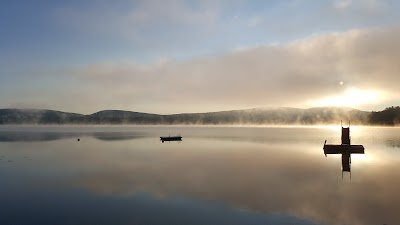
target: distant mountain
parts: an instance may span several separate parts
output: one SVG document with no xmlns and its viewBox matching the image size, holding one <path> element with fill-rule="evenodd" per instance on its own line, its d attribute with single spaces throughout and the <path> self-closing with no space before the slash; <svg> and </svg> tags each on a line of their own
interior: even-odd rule
<svg viewBox="0 0 400 225">
<path fill-rule="evenodd" d="M 0 109 L 0 124 L 68 124 L 79 123 L 85 115 L 74 113 L 69 113 L 57 111 L 50 110 L 30 109 Z"/>
<path fill-rule="evenodd" d="M 400 123 L 400 108 L 399 106 L 395 107 L 391 106 L 393 107 L 389 107 L 382 111 L 378 112 L 372 112 L 369 116 L 369 123 L 373 125 L 391 125 L 389 126 L 399 125 Z"/>
<path fill-rule="evenodd" d="M 94 124 L 151 124 L 158 124 L 162 122 L 162 115 L 152 114 L 137 112 L 126 111 L 116 110 L 103 110 L 90 115 L 85 116 L 83 123 Z"/>
<path fill-rule="evenodd" d="M 26 109 L 0 109 L 0 124 L 163 124 L 167 125 L 176 124 L 199 124 L 204 125 L 209 124 L 213 125 L 234 124 L 265 124 L 269 125 L 273 124 L 292 125 L 337 124 L 340 120 L 345 121 L 351 121 L 352 124 L 361 124 L 365 125 L 372 124 L 393 125 L 399 122 L 400 118 L 392 122 L 388 122 L 382 119 L 385 115 L 380 112 L 368 112 L 346 107 L 322 107 L 318 108 L 303 109 L 295 108 L 261 108 L 215 112 L 203 113 L 187 113 L 167 115 L 162 115 L 128 111 L 112 110 L 107 110 L 101 111 L 88 115 L 48 110 Z M 393 109 L 397 111 L 398 107 Z"/>
</svg>

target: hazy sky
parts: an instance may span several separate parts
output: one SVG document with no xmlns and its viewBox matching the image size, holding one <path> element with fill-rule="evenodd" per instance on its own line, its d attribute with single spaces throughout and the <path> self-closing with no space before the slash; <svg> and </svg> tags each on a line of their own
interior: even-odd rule
<svg viewBox="0 0 400 225">
<path fill-rule="evenodd" d="M 260 107 L 277 107 L 282 106 L 306 108 L 320 106 L 349 106 L 365 110 L 379 110 L 392 105 L 400 105 L 400 41 L 400 2 L 387 0 L 352 0 L 322 1 L 283 0 L 275 1 L 207 0 L 201 1 L 165 0 L 154 1 L 115 0 L 111 1 L 51 0 L 34 1 L 6 0 L 1 2 L 0 13 L 0 108 L 44 108 L 89 114 L 104 109 L 118 109 L 166 114 L 184 112 L 201 112 Z"/>
</svg>

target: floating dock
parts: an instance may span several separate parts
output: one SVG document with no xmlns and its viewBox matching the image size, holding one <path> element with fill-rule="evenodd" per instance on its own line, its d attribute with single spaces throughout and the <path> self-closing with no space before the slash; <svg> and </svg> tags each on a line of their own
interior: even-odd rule
<svg viewBox="0 0 400 225">
<path fill-rule="evenodd" d="M 323 148 L 325 156 L 327 156 L 327 154 L 341 154 L 342 156 L 342 175 L 343 177 L 343 172 L 351 172 L 350 166 L 351 162 L 351 154 L 365 154 L 363 145 L 351 145 L 350 136 L 350 126 L 348 127 L 342 127 L 342 131 L 341 142 L 343 142 L 339 145 L 327 145 L 326 143 L 326 139 Z"/>
</svg>

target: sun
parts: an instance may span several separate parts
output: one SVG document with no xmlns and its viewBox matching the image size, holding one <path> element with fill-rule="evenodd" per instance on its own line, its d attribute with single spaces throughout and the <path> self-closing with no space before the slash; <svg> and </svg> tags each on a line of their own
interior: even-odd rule
<svg viewBox="0 0 400 225">
<path fill-rule="evenodd" d="M 351 107 L 363 105 L 373 103 L 378 101 L 380 97 L 380 96 L 379 92 L 370 90 L 348 89 L 342 95 L 325 98 L 318 101 L 317 105 L 320 106 L 340 106 Z"/>
</svg>

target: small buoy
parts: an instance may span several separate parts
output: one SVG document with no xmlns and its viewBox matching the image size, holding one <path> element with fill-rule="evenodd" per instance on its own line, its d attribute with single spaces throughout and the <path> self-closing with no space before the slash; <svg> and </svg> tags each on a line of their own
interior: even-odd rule
<svg viewBox="0 0 400 225">
<path fill-rule="evenodd" d="M 80 141 L 79 137 L 77 140 L 78 141 Z"/>
</svg>

